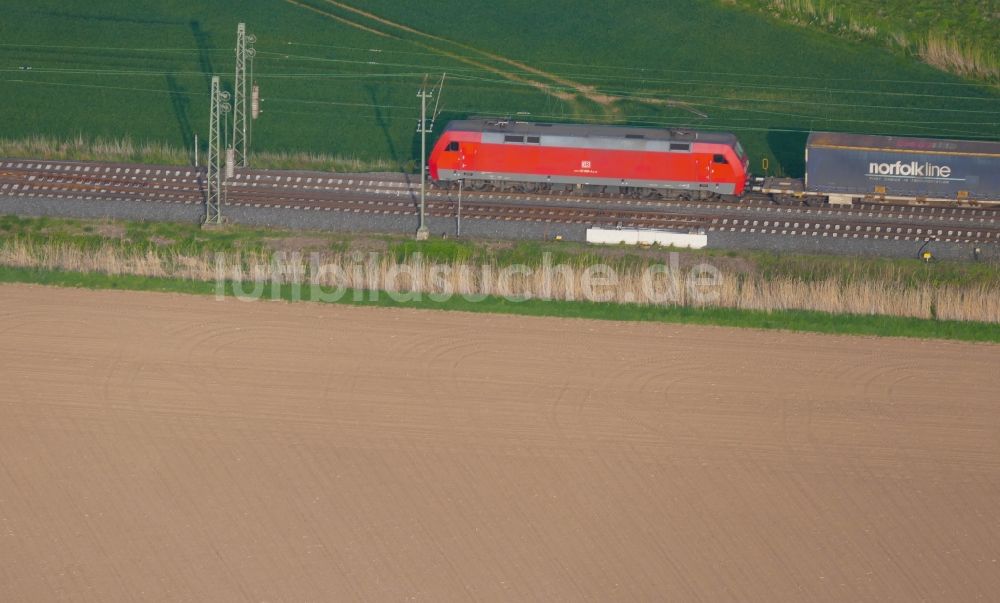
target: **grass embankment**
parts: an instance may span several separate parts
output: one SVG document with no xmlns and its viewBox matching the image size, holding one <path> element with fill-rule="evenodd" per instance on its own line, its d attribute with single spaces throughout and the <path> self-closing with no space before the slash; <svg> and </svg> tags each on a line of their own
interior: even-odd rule
<svg viewBox="0 0 1000 603">
<path fill-rule="evenodd" d="M 419 154 L 417 91 L 425 74 L 448 74 L 435 127 L 439 130 L 449 119 L 477 115 L 507 115 L 521 119 L 626 123 L 738 132 L 757 169 L 767 157 L 773 172 L 801 176 L 805 131 L 821 129 L 907 135 L 1000 138 L 996 107 L 1000 94 L 877 47 L 779 23 L 764 15 L 709 0 L 636 0 L 610 12 L 605 2 L 508 0 L 499 11 L 494 4 L 452 0 L 424 3 L 370 0 L 363 3 L 320 0 L 219 2 L 94 0 L 68 11 L 60 0 L 39 0 L 8 5 L 0 24 L 0 82 L 3 135 L 17 140 L 39 135 L 65 142 L 83 134 L 86 139 L 157 141 L 174 151 L 192 149 L 195 134 L 206 149 L 211 74 L 221 74 L 224 86 L 232 86 L 236 22 L 244 21 L 257 38 L 253 77 L 261 85 L 262 113 L 251 129 L 258 165 L 303 167 L 354 158 L 366 165 L 414 166 Z M 269 162 L 266 152 L 288 158 Z M 296 152 L 323 157 L 317 162 Z"/>
<path fill-rule="evenodd" d="M 334 303 L 381 307 L 409 308 L 623 321 L 639 321 L 787 330 L 831 334 L 884 336 L 1000 343 L 1000 328 L 995 324 L 868 315 L 838 315 L 814 311 L 784 310 L 770 312 L 738 309 L 647 306 L 588 302 L 535 300 L 515 301 L 491 295 L 473 302 L 456 296 L 446 301 L 437 301 L 427 298 L 408 300 L 379 295 L 373 300 L 369 291 L 346 290 Z M 53 286 L 164 292 L 205 295 L 244 295 L 253 285 L 243 284 L 234 293 L 233 282 L 226 282 L 221 291 L 215 283 L 172 278 L 73 272 L 0 266 L 0 283 L 29 283 Z M 270 289 L 265 299 L 299 300 L 306 299 L 293 294 L 293 285 L 285 284 L 276 289 L 278 293 L 272 297 Z"/>
<path fill-rule="evenodd" d="M 649 320 L 846 333 L 1000 341 L 1000 267 L 988 264 L 919 264 L 911 261 L 853 259 L 749 253 L 688 252 L 672 255 L 662 250 L 603 249 L 552 243 L 476 243 L 438 240 L 420 244 L 397 237 L 363 237 L 236 228 L 219 232 L 204 232 L 188 225 L 7 218 L 0 219 L 0 281 L 216 294 L 217 282 L 237 283 L 240 292 L 266 298 L 307 299 L 369 304 L 627 320 Z M 666 273 L 651 272 L 648 268 L 666 264 Z M 708 264 L 716 277 L 704 281 Z M 599 264 L 606 268 L 583 276 Z"/>
<path fill-rule="evenodd" d="M 0 157 L 54 160 L 83 161 L 104 161 L 161 165 L 189 166 L 195 163 L 193 149 L 184 149 L 161 142 L 137 142 L 128 138 L 114 139 L 89 139 L 79 136 L 70 140 L 63 140 L 38 135 L 23 139 L 0 138 Z M 310 170 L 337 172 L 409 171 L 413 166 L 396 164 L 381 159 L 365 160 L 349 157 L 340 157 L 308 152 L 265 152 L 251 152 L 250 165 L 255 168 Z M 204 165 L 207 158 L 202 153 L 199 164 Z"/>
<path fill-rule="evenodd" d="M 993 0 L 725 0 L 732 4 L 738 4 L 766 12 L 789 22 L 818 28 L 851 38 L 878 42 L 885 46 L 903 51 L 937 68 L 966 77 L 972 77 L 996 84 L 1000 82 L 1000 6 Z"/>
</svg>

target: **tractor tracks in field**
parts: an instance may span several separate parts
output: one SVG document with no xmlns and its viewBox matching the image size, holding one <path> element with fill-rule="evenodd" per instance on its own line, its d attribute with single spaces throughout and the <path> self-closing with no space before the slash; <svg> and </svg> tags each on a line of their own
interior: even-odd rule
<svg viewBox="0 0 1000 603">
<path fill-rule="evenodd" d="M 606 118 L 614 120 L 621 118 L 620 102 L 625 101 L 678 108 L 702 117 L 708 117 L 688 103 L 662 98 L 609 94 L 599 91 L 596 86 L 585 84 L 496 53 L 483 50 L 467 44 L 422 31 L 404 24 L 390 20 L 371 12 L 357 8 L 337 0 L 323 0 L 326 4 L 351 14 L 353 18 L 295 0 L 285 0 L 291 4 L 328 17 L 338 22 L 379 36 L 408 42 L 428 51 L 498 76 L 511 82 L 532 87 L 547 95 L 567 103 L 577 112 L 583 111 L 578 102 L 582 98 L 598 106 Z M 377 25 L 387 27 L 406 35 L 398 35 L 377 29 Z M 483 61 L 490 61 L 518 70 L 527 76 Z M 441 44 L 452 45 L 463 52 L 457 52 L 444 48 Z"/>
<path fill-rule="evenodd" d="M 311 5 L 295 0 L 285 0 L 290 4 L 319 14 L 351 27 L 382 37 L 395 38 L 395 37 L 375 29 L 363 25 L 329 12 L 320 9 Z"/>
</svg>

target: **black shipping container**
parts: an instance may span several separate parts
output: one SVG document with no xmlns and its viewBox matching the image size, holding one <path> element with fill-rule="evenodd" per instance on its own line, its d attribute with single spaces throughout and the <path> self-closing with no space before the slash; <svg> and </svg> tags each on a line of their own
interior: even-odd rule
<svg viewBox="0 0 1000 603">
<path fill-rule="evenodd" d="M 869 195 L 884 195 L 891 198 L 1000 201 L 1000 142 L 946 140 L 874 136 L 818 132 L 810 135 L 807 145 L 806 166 L 806 190 L 812 192 L 858 196 Z"/>
</svg>

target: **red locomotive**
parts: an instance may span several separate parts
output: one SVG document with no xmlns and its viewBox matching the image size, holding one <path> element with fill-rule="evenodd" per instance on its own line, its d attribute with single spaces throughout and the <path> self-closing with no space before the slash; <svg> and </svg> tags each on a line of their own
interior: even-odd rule
<svg viewBox="0 0 1000 603">
<path fill-rule="evenodd" d="M 636 196 L 656 196 L 698 199 L 742 196 L 749 182 L 748 160 L 736 137 L 732 134 L 616 126 L 532 123 L 497 120 L 450 121 L 429 157 L 430 178 L 441 186 L 462 180 L 467 188 L 476 189 L 492 187 L 530 192 L 583 188 Z"/>
</svg>

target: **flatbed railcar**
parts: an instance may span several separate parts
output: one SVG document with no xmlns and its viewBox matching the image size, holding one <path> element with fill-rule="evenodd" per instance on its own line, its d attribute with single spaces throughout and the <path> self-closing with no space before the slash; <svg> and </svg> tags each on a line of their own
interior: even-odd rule
<svg viewBox="0 0 1000 603">
<path fill-rule="evenodd" d="M 808 138 L 805 157 L 806 169 L 805 179 L 776 178 L 757 178 L 752 189 L 770 195 L 778 201 L 828 202 L 832 204 L 849 205 L 858 202 L 880 202 L 954 204 L 1000 204 L 1000 143 L 996 142 L 863 135 L 825 132 L 814 132 Z"/>
<path fill-rule="evenodd" d="M 749 183 L 747 157 L 734 134 L 616 126 L 534 123 L 500 120 L 462 120 L 449 122 L 431 153 L 428 164 L 431 179 L 437 186 L 450 186 L 460 181 L 470 189 L 496 188 L 525 191 L 584 190 L 645 197 L 669 197 L 685 199 L 738 198 L 745 192 Z"/>
</svg>

